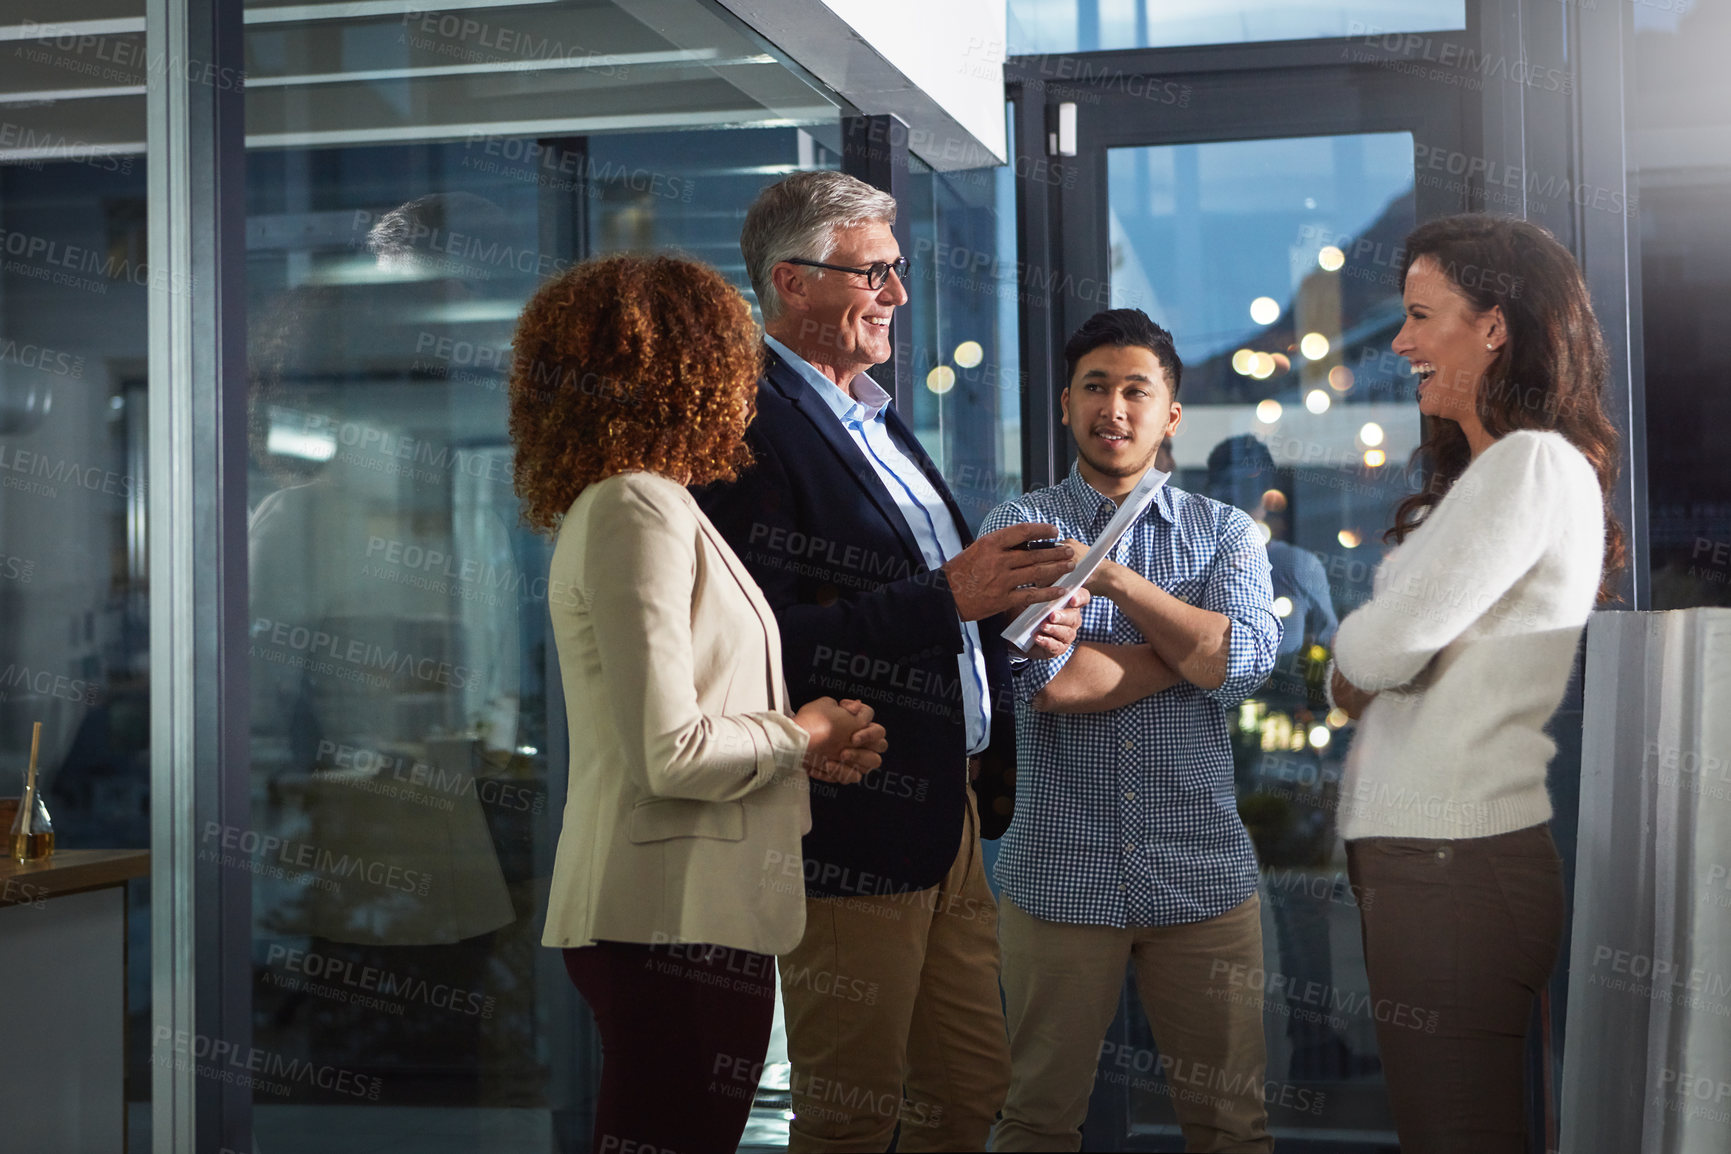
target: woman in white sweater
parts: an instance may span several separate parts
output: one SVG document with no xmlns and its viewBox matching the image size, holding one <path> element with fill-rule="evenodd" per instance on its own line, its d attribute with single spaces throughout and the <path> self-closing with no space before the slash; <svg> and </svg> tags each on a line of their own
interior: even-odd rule
<svg viewBox="0 0 1731 1154">
<path fill-rule="evenodd" d="M 1391 1106 L 1404 1153 L 1524 1151 L 1523 1055 L 1532 1002 L 1554 968 L 1565 912 L 1560 860 L 1550 835 L 1546 769 L 1555 747 L 1543 730 L 1564 695 L 1585 621 L 1623 562 L 1623 533 L 1608 510 L 1617 436 L 1601 405 L 1607 358 L 1583 279 L 1571 255 L 1543 229 L 1522 221 L 1459 215 L 1423 225 L 1408 238 L 1402 279 L 1406 321 L 1391 346 L 1416 370 L 1427 436 L 1418 453 L 1426 483 L 1399 506 L 1371 600 L 1341 622 L 1335 641 L 1334 701 L 1360 720 L 1341 790 L 1339 826 L 1361 908 L 1366 962 Z"/>
</svg>

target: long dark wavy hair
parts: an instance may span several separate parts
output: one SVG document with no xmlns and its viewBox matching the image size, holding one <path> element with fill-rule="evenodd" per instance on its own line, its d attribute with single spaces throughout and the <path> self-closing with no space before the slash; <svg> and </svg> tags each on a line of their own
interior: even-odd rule
<svg viewBox="0 0 1731 1154">
<path fill-rule="evenodd" d="M 1402 292 L 1412 264 L 1422 258 L 1431 258 L 1461 295 L 1480 313 L 1500 305 L 1508 334 L 1488 369 L 1476 397 L 1476 412 L 1486 431 L 1495 438 L 1522 428 L 1559 432 L 1585 456 L 1597 474 L 1604 503 L 1606 536 L 1600 602 L 1613 600 L 1617 575 L 1626 561 L 1626 536 L 1610 505 L 1618 465 L 1618 435 L 1603 406 L 1609 359 L 1582 275 L 1572 255 L 1546 230 L 1527 221 L 1466 213 L 1419 225 L 1406 240 L 1401 275 Z M 1457 421 L 1426 417 L 1425 437 L 1412 458 L 1422 486 L 1400 503 L 1384 540 L 1402 542 L 1444 496 L 1471 461 L 1470 446 Z"/>
</svg>

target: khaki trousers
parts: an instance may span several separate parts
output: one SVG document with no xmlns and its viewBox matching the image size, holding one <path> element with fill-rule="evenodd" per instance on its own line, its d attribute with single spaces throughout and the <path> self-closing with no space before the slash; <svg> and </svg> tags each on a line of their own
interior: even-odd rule
<svg viewBox="0 0 1731 1154">
<path fill-rule="evenodd" d="M 1007 1014 L 1011 1038 L 1012 1082 L 993 1144 L 994 1151 L 1077 1151 L 1097 1068 L 1105 1066 L 1102 1076 L 1152 1082 L 1156 1069 L 1164 1075 L 1189 1151 L 1272 1151 L 1263 1094 L 1266 1061 L 1260 988 L 1247 975 L 1261 972 L 1263 961 L 1259 898 L 1254 893 L 1236 908 L 1207 921 L 1180 925 L 1126 928 L 1049 922 L 1032 917 L 1005 898 L 1000 925 Z M 1102 1042 L 1118 1004 L 1127 962 L 1134 962 L 1138 990 L 1160 1053 L 1156 1064 L 1152 1056 L 1106 1050 Z"/>
<path fill-rule="evenodd" d="M 996 904 L 985 878 L 972 790 L 956 858 L 945 879 L 931 889 L 881 897 L 808 899 L 805 937 L 793 951 L 780 958 L 794 1113 L 788 1148 L 791 1153 L 886 1150 L 900 1121 L 899 1151 L 982 1151 L 1009 1081 L 1008 1045 L 1000 999 Z"/>
</svg>

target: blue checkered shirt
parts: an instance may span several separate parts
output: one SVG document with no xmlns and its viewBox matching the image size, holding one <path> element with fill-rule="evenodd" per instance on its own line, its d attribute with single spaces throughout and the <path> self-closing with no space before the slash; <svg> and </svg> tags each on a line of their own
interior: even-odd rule
<svg viewBox="0 0 1731 1154">
<path fill-rule="evenodd" d="M 1253 845 L 1237 813 L 1226 713 L 1263 683 L 1274 665 L 1282 628 L 1273 611 L 1269 563 L 1261 535 L 1247 514 L 1228 505 L 1166 485 L 1115 547 L 1111 557 L 1189 604 L 1224 614 L 1232 621 L 1225 682 L 1207 691 L 1186 681 L 1121 708 L 1086 715 L 1035 712 L 1030 702 L 1067 662 L 1073 649 L 1056 658 L 1019 663 L 1015 677 L 1018 759 L 1014 821 L 1001 841 L 994 876 L 1005 894 L 1027 913 L 1048 921 L 1123 927 L 1190 923 L 1221 915 L 1246 900 L 1258 883 Z M 1073 468 L 1064 482 L 1000 505 L 986 517 L 981 533 L 1024 522 L 1052 522 L 1064 537 L 1093 542 L 1117 510 Z M 1144 636 L 1109 599 L 1095 597 L 1084 609 L 1078 641 L 1140 645 Z"/>
</svg>

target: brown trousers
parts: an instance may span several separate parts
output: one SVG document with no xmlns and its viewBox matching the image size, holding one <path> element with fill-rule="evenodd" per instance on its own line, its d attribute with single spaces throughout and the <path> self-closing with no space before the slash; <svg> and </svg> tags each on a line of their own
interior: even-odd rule
<svg viewBox="0 0 1731 1154">
<path fill-rule="evenodd" d="M 883 897 L 808 898 L 806 931 L 797 948 L 780 958 L 794 1113 L 788 1148 L 791 1154 L 886 1150 L 899 1122 L 898 1151 L 982 1151 L 1009 1084 L 1008 1042 L 1000 998 L 996 903 L 985 878 L 974 795 L 971 790 L 956 859 L 945 878 L 934 888 Z"/>
<path fill-rule="evenodd" d="M 1556 961 L 1565 913 L 1560 860 L 1546 824 L 1502 835 L 1471 839 L 1366 838 L 1347 843 L 1349 872 L 1360 907 L 1369 988 L 1392 1112 L 1404 1154 L 1519 1154 L 1525 1149 L 1524 1064 L 1526 1037 L 1535 995 L 1547 984 Z"/>
</svg>

